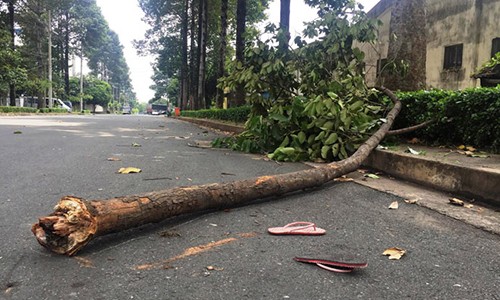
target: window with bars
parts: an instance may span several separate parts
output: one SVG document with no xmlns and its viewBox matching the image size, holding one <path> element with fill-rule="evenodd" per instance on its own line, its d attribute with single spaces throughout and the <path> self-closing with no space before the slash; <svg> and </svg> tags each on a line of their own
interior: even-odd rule
<svg viewBox="0 0 500 300">
<path fill-rule="evenodd" d="M 455 44 L 457 45 L 446 46 L 445 49 L 444 60 L 444 64 L 443 68 L 446 69 L 454 69 L 461 68 L 462 64 L 463 48 L 463 44 Z"/>
<path fill-rule="evenodd" d="M 495 38 L 492 40 L 491 57 L 495 56 L 496 53 L 500 52 L 500 38 Z"/>
</svg>

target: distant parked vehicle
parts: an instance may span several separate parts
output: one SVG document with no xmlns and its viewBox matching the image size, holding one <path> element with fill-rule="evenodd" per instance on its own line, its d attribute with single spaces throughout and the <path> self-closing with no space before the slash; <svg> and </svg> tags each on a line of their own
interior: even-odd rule
<svg viewBox="0 0 500 300">
<path fill-rule="evenodd" d="M 122 106 L 122 114 L 131 114 L 131 109 L 130 105 L 126 104 Z"/>
<path fill-rule="evenodd" d="M 59 107 L 67 110 L 67 112 L 72 112 L 72 106 L 70 102 L 68 101 L 69 102 L 71 106 L 68 106 L 66 103 L 59 99 L 53 99 L 54 101 L 54 106 L 59 106 Z"/>
</svg>

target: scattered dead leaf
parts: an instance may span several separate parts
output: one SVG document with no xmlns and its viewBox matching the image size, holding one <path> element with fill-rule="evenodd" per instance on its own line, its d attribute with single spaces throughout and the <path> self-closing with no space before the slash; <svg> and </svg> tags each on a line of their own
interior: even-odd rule
<svg viewBox="0 0 500 300">
<path fill-rule="evenodd" d="M 361 174 L 365 174 L 369 171 L 368 170 L 364 169 L 357 169 L 357 173 L 358 172 Z"/>
<path fill-rule="evenodd" d="M 397 260 L 401 259 L 401 258 L 404 254 L 405 256 L 406 250 L 403 249 L 398 247 L 393 247 L 386 249 L 383 253 L 383 255 L 388 256 L 390 260 Z"/>
<path fill-rule="evenodd" d="M 474 207 L 474 205 L 470 204 L 465 204 L 464 207 L 470 209 Z"/>
<path fill-rule="evenodd" d="M 210 271 L 222 271 L 225 269 L 223 268 L 219 268 L 212 266 L 207 266 L 206 269 Z"/>
<path fill-rule="evenodd" d="M 408 143 L 413 144 L 419 144 L 422 142 L 417 138 L 415 137 L 413 138 L 409 140 L 408 139 Z"/>
<path fill-rule="evenodd" d="M 460 206 L 464 206 L 464 201 L 457 198 L 449 198 L 449 203 L 453 205 Z"/>
<path fill-rule="evenodd" d="M 355 180 L 352 178 L 347 177 L 346 175 L 341 175 L 343 176 L 334 179 L 335 182 L 350 182 Z"/>
<path fill-rule="evenodd" d="M 371 173 L 367 174 L 365 174 L 364 177 L 366 177 L 374 179 L 379 179 L 380 177 L 378 175 Z"/>
<path fill-rule="evenodd" d="M 118 173 L 123 174 L 138 173 L 142 172 L 142 170 L 138 168 L 132 167 L 128 167 L 124 168 L 120 168 L 118 171 Z"/>
<path fill-rule="evenodd" d="M 74 257 L 78 262 L 81 267 L 90 268 L 95 268 L 95 267 L 92 261 L 83 257 L 75 256 L 77 257 Z"/>
<path fill-rule="evenodd" d="M 239 236 L 243 238 L 251 238 L 255 237 L 259 235 L 257 232 L 248 232 L 246 233 L 238 233 L 238 237 Z"/>
<path fill-rule="evenodd" d="M 136 142 L 132 143 L 132 145 L 130 146 L 135 147 L 142 147 L 142 145 L 138 143 L 134 143 Z"/>
<path fill-rule="evenodd" d="M 12 133 L 14 134 L 22 134 L 22 131 L 17 130 Z"/>
<path fill-rule="evenodd" d="M 392 202 L 388 208 L 390 209 L 394 209 L 394 210 L 398 209 L 399 206 L 398 201 L 393 201 L 395 202 Z"/>
<path fill-rule="evenodd" d="M 403 201 L 406 203 L 409 204 L 416 204 L 418 201 L 418 199 L 407 199 Z"/>
<path fill-rule="evenodd" d="M 121 159 L 116 157 L 111 157 L 107 158 L 107 161 L 121 161 Z"/>
</svg>

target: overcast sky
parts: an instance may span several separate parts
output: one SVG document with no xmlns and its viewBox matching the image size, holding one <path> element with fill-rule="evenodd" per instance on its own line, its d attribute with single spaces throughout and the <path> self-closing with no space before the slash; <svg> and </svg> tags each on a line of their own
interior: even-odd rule
<svg viewBox="0 0 500 300">
<path fill-rule="evenodd" d="M 154 92 L 148 88 L 153 84 L 151 78 L 153 72 L 151 66 L 153 59 L 150 57 L 142 57 L 138 55 L 132 44 L 133 39 L 143 39 L 147 26 L 140 20 L 144 15 L 138 5 L 137 0 L 95 0 L 101 8 L 104 16 L 108 22 L 111 29 L 117 33 L 124 48 L 124 55 L 130 70 L 130 75 L 134 90 L 138 98 L 139 102 L 146 102 L 154 96 Z M 302 0 L 292 0 L 291 4 L 290 27 L 291 35 L 296 36 L 302 29 L 302 23 L 315 17 L 314 11 L 304 4 Z M 279 22 L 279 0 L 273 0 L 267 13 L 270 17 L 270 21 L 277 23 Z M 358 0 L 358 2 L 364 5 L 366 10 L 371 9 L 379 0 Z"/>
</svg>

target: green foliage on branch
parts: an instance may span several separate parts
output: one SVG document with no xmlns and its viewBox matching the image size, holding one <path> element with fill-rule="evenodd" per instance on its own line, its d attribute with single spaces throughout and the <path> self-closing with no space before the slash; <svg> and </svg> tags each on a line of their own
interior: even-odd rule
<svg viewBox="0 0 500 300">
<path fill-rule="evenodd" d="M 377 93 L 366 86 L 364 79 L 363 52 L 353 45 L 354 41 L 371 42 L 375 37 L 376 22 L 367 18 L 365 13 L 351 1 L 307 1 L 317 9 L 319 18 L 307 24 L 304 35 L 295 39 L 296 48 L 284 50 L 276 46 L 286 36 L 273 25 L 267 26 L 266 32 L 272 36 L 268 41 L 258 41 L 253 48 L 247 48 L 245 64 L 238 62 L 232 65 L 232 73 L 218 83 L 223 87 L 228 87 L 234 91 L 239 84 L 244 84 L 252 109 L 245 131 L 233 140 L 228 139 L 215 141 L 216 145 L 226 144 L 233 149 L 249 152 L 267 152 L 272 159 L 287 161 L 310 160 L 332 161 L 347 158 L 384 120 L 380 118 L 388 106 Z"/>
<path fill-rule="evenodd" d="M 486 62 L 474 73 L 473 73 L 471 77 L 478 78 L 482 76 L 492 75 L 495 71 L 498 74 L 500 71 L 500 52 L 497 52 L 491 59 Z"/>
</svg>

